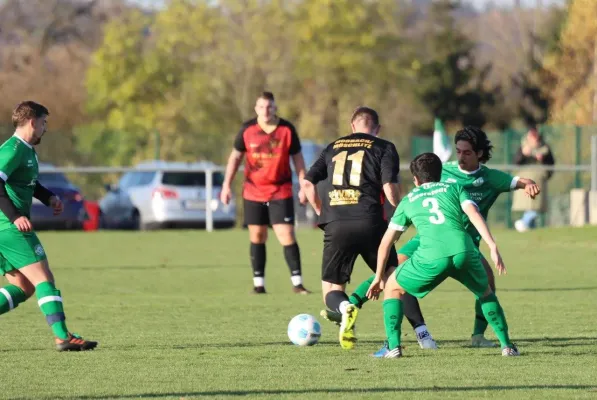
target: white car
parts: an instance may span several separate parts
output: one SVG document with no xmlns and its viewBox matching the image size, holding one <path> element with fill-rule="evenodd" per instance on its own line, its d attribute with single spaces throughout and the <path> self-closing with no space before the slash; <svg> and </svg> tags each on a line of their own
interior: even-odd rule
<svg viewBox="0 0 597 400">
<path fill-rule="evenodd" d="M 176 227 L 206 227 L 206 208 L 210 207 L 212 211 L 214 228 L 229 228 L 234 226 L 236 221 L 236 206 L 234 198 L 228 206 L 220 202 L 219 195 L 224 178 L 224 174 L 218 171 L 213 173 L 213 190 L 211 203 L 206 205 L 206 173 L 189 169 L 216 168 L 215 164 L 205 162 L 191 163 L 154 161 L 138 164 L 137 167 L 144 170 L 127 172 L 122 176 L 117 185 L 107 185 L 108 193 L 99 201 L 103 228 L 154 229 Z"/>
</svg>

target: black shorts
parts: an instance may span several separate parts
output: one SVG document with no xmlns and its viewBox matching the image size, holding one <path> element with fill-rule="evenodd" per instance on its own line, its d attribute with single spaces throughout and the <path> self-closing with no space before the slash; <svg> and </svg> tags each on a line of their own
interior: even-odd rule
<svg viewBox="0 0 597 400">
<path fill-rule="evenodd" d="M 349 282 L 357 256 L 360 255 L 374 273 L 377 267 L 377 255 L 379 246 L 388 226 L 387 222 L 366 220 L 355 220 L 333 221 L 324 226 L 324 243 L 322 269 L 322 281 L 341 285 Z M 385 269 L 398 265 L 396 250 L 392 247 Z"/>
<path fill-rule="evenodd" d="M 294 205 L 294 200 L 292 197 L 286 199 L 274 200 L 267 202 L 258 202 L 244 199 L 244 220 L 246 225 L 264 225 L 287 224 L 294 224 L 295 220 Z"/>
</svg>

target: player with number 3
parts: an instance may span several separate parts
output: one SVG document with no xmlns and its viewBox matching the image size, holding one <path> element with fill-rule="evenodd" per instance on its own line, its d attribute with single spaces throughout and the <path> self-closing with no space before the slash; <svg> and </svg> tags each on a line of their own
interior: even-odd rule
<svg viewBox="0 0 597 400">
<path fill-rule="evenodd" d="M 510 340 L 504 312 L 491 288 L 477 247 L 467 230 L 462 215 L 463 211 L 491 250 L 491 258 L 500 274 L 506 271 L 496 244 L 477 205 L 460 184 L 441 182 L 442 164 L 438 156 L 432 153 L 425 153 L 415 157 L 410 166 L 416 187 L 400 202 L 379 247 L 376 274 L 367 293 L 368 299 L 377 299 L 383 288 L 385 298 L 383 303 L 384 321 L 388 345 L 374 355 L 380 358 L 398 358 L 402 356 L 401 337 L 401 326 L 403 315 L 403 297 L 407 293 L 422 299 L 449 276 L 458 281 L 472 292 L 481 304 L 483 313 L 500 341 L 503 356 L 519 356 L 517 348 Z M 394 251 L 393 245 L 410 225 L 415 225 L 421 241 L 411 258 L 398 267 L 388 270 L 386 264 L 389 257 Z"/>
</svg>

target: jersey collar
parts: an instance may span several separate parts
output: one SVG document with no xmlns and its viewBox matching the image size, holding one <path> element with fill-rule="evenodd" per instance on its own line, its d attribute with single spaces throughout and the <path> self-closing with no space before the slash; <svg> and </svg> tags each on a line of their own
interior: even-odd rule
<svg viewBox="0 0 597 400">
<path fill-rule="evenodd" d="M 23 139 L 15 133 L 15 134 L 12 135 L 21 141 L 21 142 L 31 149 L 32 149 L 32 145 L 31 145 L 28 143 Z"/>
<path fill-rule="evenodd" d="M 458 164 L 458 170 L 463 173 L 467 175 L 472 175 L 478 172 L 482 169 L 482 165 L 480 164 L 478 169 L 477 169 L 473 171 L 469 171 L 463 170 Z"/>
</svg>

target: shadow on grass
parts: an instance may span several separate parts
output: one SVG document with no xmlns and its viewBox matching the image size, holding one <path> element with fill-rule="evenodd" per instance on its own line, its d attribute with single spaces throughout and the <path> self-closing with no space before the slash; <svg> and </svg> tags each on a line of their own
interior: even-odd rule
<svg viewBox="0 0 597 400">
<path fill-rule="evenodd" d="M 230 397 L 237 397 L 254 395 L 259 396 L 275 396 L 292 395 L 341 394 L 365 394 L 386 393 L 391 394 L 436 392 L 434 393 L 465 392 L 472 393 L 476 392 L 495 391 L 540 390 L 580 390 L 597 391 L 597 385 L 521 385 L 501 386 L 481 386 L 475 387 L 457 386 L 449 387 L 437 386 L 406 388 L 396 388 L 390 387 L 357 389 L 339 388 L 293 389 L 272 389 L 236 390 L 220 390 L 189 392 L 155 393 L 144 393 L 124 395 L 105 396 L 101 395 L 64 396 L 54 397 L 54 399 L 65 400 L 77 399 L 88 400 L 97 400 L 141 398 L 152 398 L 175 397 L 183 398 L 188 397 L 211 397 L 215 396 Z"/>
<path fill-rule="evenodd" d="M 124 266 L 120 265 L 102 266 L 84 266 L 60 267 L 61 269 L 68 270 L 92 270 L 96 271 L 111 270 L 117 270 L 123 272 L 137 270 L 163 270 L 186 269 L 191 270 L 206 269 L 221 268 L 221 266 L 216 264 L 210 265 L 201 264 L 189 265 L 172 265 L 165 263 L 161 264 L 145 265 L 136 265 Z M 225 269 L 240 268 L 246 268 L 246 265 L 237 264 L 239 265 L 227 265 Z"/>
<path fill-rule="evenodd" d="M 140 349 L 149 350 L 182 350 L 205 349 L 217 349 L 221 348 L 225 349 L 244 348 L 271 347 L 296 347 L 287 341 L 276 341 L 274 342 L 244 342 L 210 343 L 146 344 L 130 344 L 115 346 L 106 345 L 99 347 L 96 351 L 135 351 Z M 594 346 L 597 341 L 597 337 L 545 337 L 541 338 L 514 338 L 514 342 L 525 347 L 540 346 L 560 347 L 583 346 Z M 4 349 L 0 349 L 0 353 L 21 352 L 34 352 L 55 351 L 52 347 L 32 348 L 27 349 L 22 348 Z M 469 340 L 438 340 L 438 345 L 447 344 L 453 344 L 460 345 L 464 348 L 471 348 Z M 383 340 L 380 336 L 379 340 L 371 339 L 363 340 L 359 340 L 359 345 L 383 345 Z M 330 341 L 320 341 L 316 347 L 333 347 L 338 346 L 338 342 L 329 340 Z M 416 340 L 403 340 L 407 345 L 416 347 Z"/>
<path fill-rule="evenodd" d="M 587 286 L 585 287 L 568 287 L 546 288 L 504 288 L 498 287 L 497 292 L 498 298 L 500 292 L 541 292 L 580 291 L 592 291 L 597 290 L 597 286 Z M 467 292 L 460 289 L 447 289 L 441 288 L 436 291 L 439 292 L 448 293 L 452 293 Z"/>
<path fill-rule="evenodd" d="M 589 287 L 581 287 L 559 288 L 516 288 L 506 289 L 498 288 L 498 293 L 501 292 L 545 292 L 568 291 L 590 291 L 597 290 L 597 286 L 591 286 Z"/>
</svg>

